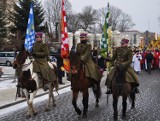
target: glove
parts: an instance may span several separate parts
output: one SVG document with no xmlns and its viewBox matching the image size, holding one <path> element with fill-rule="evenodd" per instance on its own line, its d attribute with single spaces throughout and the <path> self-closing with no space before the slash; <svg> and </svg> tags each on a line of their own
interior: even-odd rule
<svg viewBox="0 0 160 121">
<path fill-rule="evenodd" d="M 110 57 L 108 57 L 104 59 L 107 61 L 110 61 Z"/>
<path fill-rule="evenodd" d="M 85 61 L 83 61 L 81 60 L 82 65 L 85 65 Z"/>
<path fill-rule="evenodd" d="M 31 55 L 32 56 L 36 56 L 36 53 L 32 52 Z"/>
</svg>

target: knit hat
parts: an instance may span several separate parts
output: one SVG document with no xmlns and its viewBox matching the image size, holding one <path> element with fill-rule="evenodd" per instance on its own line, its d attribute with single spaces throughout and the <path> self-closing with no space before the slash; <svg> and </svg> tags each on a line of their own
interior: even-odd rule
<svg viewBox="0 0 160 121">
<path fill-rule="evenodd" d="M 126 44 L 124 43 L 128 44 L 129 40 L 127 39 L 122 39 L 121 42 L 121 44 Z"/>
<path fill-rule="evenodd" d="M 81 33 L 80 36 L 80 38 L 84 38 L 87 37 L 87 33 Z"/>
<path fill-rule="evenodd" d="M 36 32 L 36 33 L 35 37 L 39 36 L 42 37 L 43 33 L 41 32 Z"/>
</svg>

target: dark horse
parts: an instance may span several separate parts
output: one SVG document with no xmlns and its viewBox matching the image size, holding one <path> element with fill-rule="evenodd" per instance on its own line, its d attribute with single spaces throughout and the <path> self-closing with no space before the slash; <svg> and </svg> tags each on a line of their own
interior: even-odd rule
<svg viewBox="0 0 160 121">
<path fill-rule="evenodd" d="M 122 109 L 123 107 L 122 112 L 122 118 L 125 118 L 126 116 L 127 102 L 127 98 L 129 95 L 131 103 L 131 108 L 134 108 L 135 106 L 135 94 L 132 90 L 132 87 L 130 83 L 125 80 L 125 75 L 126 69 L 120 65 L 115 67 L 117 68 L 116 69 L 114 78 L 112 82 L 112 88 L 113 96 L 113 100 L 114 116 L 114 120 L 118 120 L 118 112 L 117 108 L 118 98 L 120 96 L 122 96 L 122 107 L 123 105 Z"/>
<path fill-rule="evenodd" d="M 73 96 L 72 103 L 76 112 L 77 112 L 80 116 L 82 112 L 77 105 L 77 100 L 79 91 L 80 93 L 81 91 L 83 95 L 83 99 L 82 101 L 84 109 L 83 110 L 83 117 L 85 118 L 87 117 L 88 103 L 89 94 L 88 89 L 90 87 L 92 87 L 94 95 L 95 95 L 96 99 L 96 105 L 94 106 L 99 107 L 99 99 L 101 95 L 100 81 L 94 81 L 93 79 L 89 78 L 88 78 L 85 76 L 84 63 L 83 64 L 78 54 L 75 52 L 76 53 L 72 53 L 70 57 L 70 64 L 72 76 L 71 82 L 72 94 Z"/>
</svg>

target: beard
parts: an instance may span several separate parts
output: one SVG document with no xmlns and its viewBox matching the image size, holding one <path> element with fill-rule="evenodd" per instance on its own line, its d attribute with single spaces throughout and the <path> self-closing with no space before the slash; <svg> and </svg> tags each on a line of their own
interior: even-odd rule
<svg viewBox="0 0 160 121">
<path fill-rule="evenodd" d="M 81 44 L 86 44 L 87 42 L 87 40 L 83 40 L 82 42 L 81 40 Z"/>
</svg>

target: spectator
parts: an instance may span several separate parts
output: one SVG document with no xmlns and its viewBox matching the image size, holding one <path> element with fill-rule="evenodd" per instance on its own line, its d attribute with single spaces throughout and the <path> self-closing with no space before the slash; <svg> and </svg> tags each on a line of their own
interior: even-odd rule
<svg viewBox="0 0 160 121">
<path fill-rule="evenodd" d="M 150 75 L 151 73 L 151 65 L 154 59 L 153 55 L 149 49 L 148 52 L 146 56 L 147 70 Z"/>
<path fill-rule="evenodd" d="M 146 57 L 147 51 L 145 49 L 142 54 L 142 58 L 141 62 L 142 66 L 141 65 L 142 69 L 147 70 L 146 61 Z"/>
<path fill-rule="evenodd" d="M 58 49 L 58 53 L 56 54 L 57 64 L 58 74 L 58 78 L 59 84 L 65 84 L 62 82 L 62 78 L 63 78 L 65 73 L 64 72 L 63 64 L 63 60 L 61 56 L 61 51 L 62 50 Z"/>
<path fill-rule="evenodd" d="M 134 55 L 132 60 L 133 64 L 134 71 L 138 74 L 138 72 L 142 71 L 141 70 L 141 67 L 140 62 L 142 59 L 142 57 L 140 53 L 138 52 L 140 51 L 136 51 L 136 53 Z"/>
<path fill-rule="evenodd" d="M 98 55 L 98 63 L 97 63 L 100 69 L 101 74 L 103 74 L 104 71 L 106 67 L 106 66 L 105 62 L 106 64 L 105 58 L 104 58 L 100 55 Z"/>
</svg>

